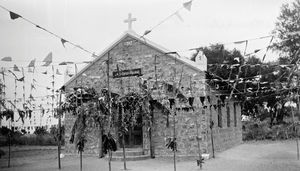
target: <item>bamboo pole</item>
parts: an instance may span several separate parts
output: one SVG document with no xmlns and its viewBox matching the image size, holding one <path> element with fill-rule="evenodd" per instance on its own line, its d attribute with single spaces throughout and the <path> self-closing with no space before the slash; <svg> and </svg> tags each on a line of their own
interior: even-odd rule
<svg viewBox="0 0 300 171">
<path fill-rule="evenodd" d="M 8 134 L 9 147 L 8 158 L 8 168 L 10 168 L 10 164 L 11 152 L 11 134 L 12 130 L 10 130 Z M 10 129 L 11 127 L 11 119 L 10 121 Z"/>
<path fill-rule="evenodd" d="M 210 121 L 209 125 L 210 123 L 211 137 L 212 151 L 212 157 L 215 158 L 215 152 L 214 145 L 213 130 L 213 123 L 212 116 L 212 112 L 211 107 L 213 106 L 210 106 Z"/>
<path fill-rule="evenodd" d="M 176 112 L 176 100 L 175 98 L 175 103 L 173 107 L 174 108 L 173 111 L 174 109 L 173 115 L 174 113 L 173 118 L 173 139 L 175 142 L 176 143 L 176 125 L 175 126 L 176 122 L 175 120 Z M 176 145 L 175 143 L 175 149 L 173 151 L 173 155 L 174 167 L 174 171 L 176 171 L 176 157 L 177 143 Z"/>
<path fill-rule="evenodd" d="M 110 64 L 110 52 L 107 53 L 107 59 L 108 57 L 107 62 L 107 82 L 108 98 L 108 102 L 109 118 L 109 122 L 108 120 L 109 128 L 109 132 L 108 132 L 110 135 L 111 126 L 111 122 L 112 118 L 111 113 L 111 100 L 110 85 L 110 78 L 109 74 L 110 68 L 109 62 Z M 111 171 L 111 167 L 112 151 L 109 149 L 108 148 L 109 158 L 108 162 L 109 166 L 109 171 Z"/>
<path fill-rule="evenodd" d="M 200 142 L 199 135 L 199 131 L 198 120 L 197 113 L 196 111 L 195 118 L 196 132 L 197 136 L 196 137 L 198 150 L 199 160 L 197 164 L 199 164 L 200 169 L 202 169 L 202 159 L 201 148 L 200 144 L 199 140 Z M 197 106 L 198 107 L 197 112 L 198 110 L 200 114 L 200 108 L 201 107 Z"/>
<path fill-rule="evenodd" d="M 58 105 L 59 107 L 57 111 L 58 115 L 58 168 L 61 169 L 61 162 L 60 158 L 61 150 L 61 113 L 62 115 L 61 106 L 62 90 L 60 90 L 59 101 L 59 105 Z"/>
<path fill-rule="evenodd" d="M 296 131 L 296 137 L 297 151 L 297 158 L 299 161 L 299 138 L 297 137 L 298 135 L 298 129 L 294 130 Z M 300 106 L 299 101 L 299 93 L 297 90 L 297 100 L 298 106 L 297 104 L 298 108 L 298 112 L 300 112 L 300 108 L 299 104 Z M 299 80 L 298 78 L 298 82 L 299 84 Z M 298 114 L 299 116 L 299 113 Z"/>
<path fill-rule="evenodd" d="M 81 113 L 80 112 L 82 118 L 84 114 L 83 112 L 85 111 L 82 109 L 83 107 L 83 97 L 82 93 L 83 89 L 82 91 L 83 87 L 83 81 L 81 76 L 81 89 L 80 93 L 81 97 Z M 84 149 L 81 149 L 80 152 L 80 171 L 82 171 L 82 150 Z M 83 143 L 85 142 L 80 142 Z M 83 124 L 85 124 L 84 122 Z"/>
<path fill-rule="evenodd" d="M 125 124 L 124 122 L 125 116 L 123 104 L 121 102 L 121 107 L 122 123 L 123 130 L 122 133 L 122 140 L 123 156 L 123 162 L 124 170 L 127 170 L 126 163 L 126 157 L 125 142 Z M 124 95 L 123 84 L 123 79 L 121 78 L 120 77 L 121 81 L 121 91 L 122 95 Z"/>
<path fill-rule="evenodd" d="M 125 143 L 125 131 L 124 116 L 124 110 L 123 105 L 121 105 L 122 109 L 122 123 L 124 131 L 123 129 L 122 139 L 123 151 L 123 158 L 124 170 L 127 170 L 126 163 L 126 158 Z"/>
</svg>

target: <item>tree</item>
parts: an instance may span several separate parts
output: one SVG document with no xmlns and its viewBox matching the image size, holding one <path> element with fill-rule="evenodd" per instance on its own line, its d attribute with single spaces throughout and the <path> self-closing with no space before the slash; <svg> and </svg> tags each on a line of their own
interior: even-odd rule
<svg viewBox="0 0 300 171">
<path fill-rule="evenodd" d="M 214 44 L 206 47 L 202 47 L 198 49 L 197 53 L 193 54 L 191 60 L 195 62 L 195 58 L 199 50 L 203 51 L 203 52 L 207 58 L 207 63 L 210 64 L 219 64 L 224 63 L 231 64 L 240 63 L 244 63 L 244 58 L 240 52 L 236 49 L 231 50 L 231 51 L 224 49 L 224 45 L 220 44 Z"/>
<path fill-rule="evenodd" d="M 289 59 L 294 63 L 298 60 L 300 52 L 299 53 L 300 43 L 300 0 L 295 0 L 294 2 L 288 3 L 282 5 L 280 14 L 275 25 L 275 30 L 274 28 L 273 33 L 278 35 L 280 42 L 273 45 L 273 49 L 280 52 L 280 57 Z"/>
<path fill-rule="evenodd" d="M 242 65 L 243 63 L 244 65 L 245 60 L 241 53 L 237 49 L 229 50 L 225 49 L 223 44 L 214 44 L 207 47 L 202 47 L 198 49 L 197 53 L 193 54 L 191 60 L 195 61 L 195 59 L 198 53 L 198 51 L 202 51 L 205 55 L 207 58 L 208 70 L 207 68 L 208 73 L 210 73 L 220 78 L 221 79 L 235 79 L 236 76 L 235 76 L 238 72 L 238 67 L 231 68 L 228 68 L 229 65 L 238 64 Z M 224 64 L 225 65 L 220 65 L 220 64 Z M 221 85 L 224 86 L 226 85 Z"/>
<path fill-rule="evenodd" d="M 267 118 L 271 119 L 271 124 L 272 126 L 275 114 L 277 101 L 281 104 L 285 103 L 284 99 L 290 91 L 288 86 L 283 87 L 284 84 L 287 84 L 291 69 L 289 65 L 276 65 L 279 64 L 287 64 L 289 61 L 284 61 L 286 58 L 278 60 L 277 62 L 271 63 L 263 63 L 260 59 L 253 55 L 245 59 L 238 50 L 235 49 L 231 51 L 225 49 L 222 45 L 218 44 L 200 48 L 207 57 L 208 65 L 208 70 L 206 79 L 208 80 L 208 84 L 214 89 L 227 96 L 233 96 L 243 102 L 242 114 L 246 115 L 250 115 L 254 117 L 263 120 Z M 268 106 L 275 109 L 269 112 L 261 112 L 266 101 Z M 283 110 L 278 111 L 276 116 L 281 116 L 284 114 Z M 277 117 L 275 122 L 279 123 L 282 119 L 282 117 Z M 197 53 L 193 55 L 192 60 L 194 60 L 197 54 Z"/>
<path fill-rule="evenodd" d="M 37 127 L 35 131 L 34 130 L 34 134 L 39 135 L 43 135 L 48 134 L 47 130 L 43 127 Z"/>
<path fill-rule="evenodd" d="M 260 58 L 258 58 L 255 56 L 251 56 L 247 59 L 246 64 L 254 65 L 257 64 L 262 64 L 262 60 L 261 62 Z"/>
</svg>

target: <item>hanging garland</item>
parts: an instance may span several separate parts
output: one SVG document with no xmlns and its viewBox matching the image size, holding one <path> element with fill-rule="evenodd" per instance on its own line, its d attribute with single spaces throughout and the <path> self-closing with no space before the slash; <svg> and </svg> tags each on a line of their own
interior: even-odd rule
<svg viewBox="0 0 300 171">
<path fill-rule="evenodd" d="M 108 93 L 104 88 L 101 92 L 101 95 L 98 95 L 94 88 L 80 87 L 76 87 L 73 91 L 66 96 L 66 102 L 62 106 L 61 110 L 64 112 L 68 112 L 77 117 L 71 130 L 70 143 L 74 143 L 76 148 L 78 152 L 82 152 L 87 141 L 87 133 L 88 135 L 87 125 L 93 124 L 97 124 L 103 127 L 107 120 L 109 116 L 108 105 Z M 108 135 L 103 135 L 103 145 L 104 143 L 103 151 L 106 152 L 109 150 L 116 151 L 116 145 L 115 141 L 109 133 Z"/>
<path fill-rule="evenodd" d="M 7 120 L 11 118 L 13 121 L 14 119 L 14 114 L 13 110 L 7 109 L 3 111 L 0 111 L 0 120 L 4 117 L 6 117 L 6 121 Z"/>
</svg>

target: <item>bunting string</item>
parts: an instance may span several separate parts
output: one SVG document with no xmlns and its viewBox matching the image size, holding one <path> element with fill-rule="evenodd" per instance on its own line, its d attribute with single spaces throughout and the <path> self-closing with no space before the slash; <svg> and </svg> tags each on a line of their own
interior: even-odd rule
<svg viewBox="0 0 300 171">
<path fill-rule="evenodd" d="M 97 56 L 94 52 L 90 52 L 92 51 L 86 49 L 79 45 L 68 40 L 49 30 L 44 27 L 43 27 L 28 19 L 23 16 L 20 15 L 14 12 L 13 12 L 5 7 L 1 5 L 0 4 L 0 8 L 4 9 L 5 11 L 9 12 L 10 16 L 12 20 L 18 19 L 22 19 L 30 24 L 35 26 L 35 27 L 40 29 L 59 39 L 63 46 L 64 47 L 65 47 L 65 43 L 71 44 L 73 46 L 89 54 L 93 57 L 97 57 Z"/>
<path fill-rule="evenodd" d="M 23 101 L 25 104 L 25 81 L 23 81 Z M 24 79 L 25 77 L 24 72 L 24 68 L 22 68 L 22 75 Z"/>
<path fill-rule="evenodd" d="M 6 87 L 5 78 L 4 69 L 2 66 L 1 71 L 3 82 L 4 86 L 3 84 L 3 97 L 6 98 Z"/>
<path fill-rule="evenodd" d="M 141 37 L 143 37 L 149 34 L 150 33 L 156 28 L 174 16 L 177 16 L 182 22 L 183 20 L 180 15 L 179 12 L 183 9 L 185 8 L 186 9 L 189 11 L 191 11 L 192 2 L 195 0 L 190 0 L 190 1 L 183 3 L 182 7 L 181 7 L 178 9 L 173 13 L 165 18 L 157 24 L 153 26 L 153 27 L 148 30 L 147 29 Z"/>
<path fill-rule="evenodd" d="M 52 116 L 54 116 L 54 111 L 53 113 L 54 107 L 54 99 L 55 95 L 54 97 L 54 91 L 55 87 L 54 86 L 55 82 L 55 78 L 54 74 L 55 74 L 54 70 L 54 66 L 52 66 L 52 74 L 53 72 L 52 79 L 52 91 L 51 89 L 52 93 Z"/>
<path fill-rule="evenodd" d="M 267 47 L 265 54 L 264 53 L 262 61 L 264 61 L 268 51 L 271 46 L 271 44 L 274 38 L 274 36 L 272 36 L 270 40 L 269 45 Z"/>
</svg>

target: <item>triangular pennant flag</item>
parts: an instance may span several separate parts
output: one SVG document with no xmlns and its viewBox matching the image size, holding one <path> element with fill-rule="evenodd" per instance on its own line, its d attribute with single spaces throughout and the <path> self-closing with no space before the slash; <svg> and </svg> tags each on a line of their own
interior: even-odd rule
<svg viewBox="0 0 300 171">
<path fill-rule="evenodd" d="M 232 43 L 236 44 L 241 44 L 247 41 L 244 40 L 242 41 L 238 41 Z"/>
<path fill-rule="evenodd" d="M 57 68 L 56 73 L 58 75 L 62 75 L 62 72 L 61 74 Z"/>
<path fill-rule="evenodd" d="M 52 62 L 52 52 L 50 52 L 43 61 L 44 62 L 46 63 L 42 66 L 49 66 Z"/>
<path fill-rule="evenodd" d="M 13 20 L 18 18 L 21 17 L 21 16 L 13 12 L 9 11 L 10 15 L 10 18 Z"/>
<path fill-rule="evenodd" d="M 64 48 L 65 48 L 65 43 L 69 42 L 68 41 L 62 38 L 61 37 L 61 42 Z"/>
<path fill-rule="evenodd" d="M 254 53 L 256 53 L 260 51 L 262 49 L 258 49 L 254 50 Z"/>
<path fill-rule="evenodd" d="M 31 90 L 36 89 L 34 85 L 35 84 L 31 84 Z"/>
<path fill-rule="evenodd" d="M 193 0 L 183 3 L 183 7 L 189 11 L 191 11 L 192 1 Z"/>
<path fill-rule="evenodd" d="M 206 97 L 202 96 L 201 95 L 200 100 L 202 104 L 203 106 L 204 104 L 205 98 Z"/>
<path fill-rule="evenodd" d="M 83 61 L 83 63 L 92 63 L 92 61 Z"/>
<path fill-rule="evenodd" d="M 75 62 L 63 62 L 59 63 L 59 65 L 64 65 L 73 64 Z"/>
<path fill-rule="evenodd" d="M 33 96 L 32 95 L 31 93 L 29 97 L 29 98 L 34 101 L 35 100 Z"/>
<path fill-rule="evenodd" d="M 67 63 L 66 62 L 63 62 L 59 63 L 59 65 L 67 65 Z"/>
<path fill-rule="evenodd" d="M 210 104 L 211 102 L 210 96 L 207 96 L 207 99 Z"/>
<path fill-rule="evenodd" d="M 14 71 L 20 72 L 19 67 L 18 69 L 17 65 L 14 65 L 13 70 Z"/>
<path fill-rule="evenodd" d="M 184 22 L 184 21 L 180 14 L 179 15 L 179 11 L 176 11 L 175 14 L 178 18 L 180 21 Z"/>
<path fill-rule="evenodd" d="M 2 61 L 11 62 L 12 60 L 12 58 L 10 57 L 4 57 L 0 60 Z"/>
<path fill-rule="evenodd" d="M 220 98 L 223 104 L 225 103 L 226 95 L 221 95 Z"/>
<path fill-rule="evenodd" d="M 144 36 L 150 33 L 151 31 L 152 30 L 147 30 L 144 32 Z"/>
<path fill-rule="evenodd" d="M 47 62 L 41 66 L 46 66 L 46 67 L 50 65 L 52 62 Z"/>
<path fill-rule="evenodd" d="M 24 78 L 26 77 L 22 77 L 18 79 L 15 80 L 20 81 L 24 81 Z"/>
<path fill-rule="evenodd" d="M 28 66 L 29 67 L 34 67 L 35 65 L 35 60 L 37 59 L 35 59 L 31 61 L 30 62 Z"/>
</svg>

